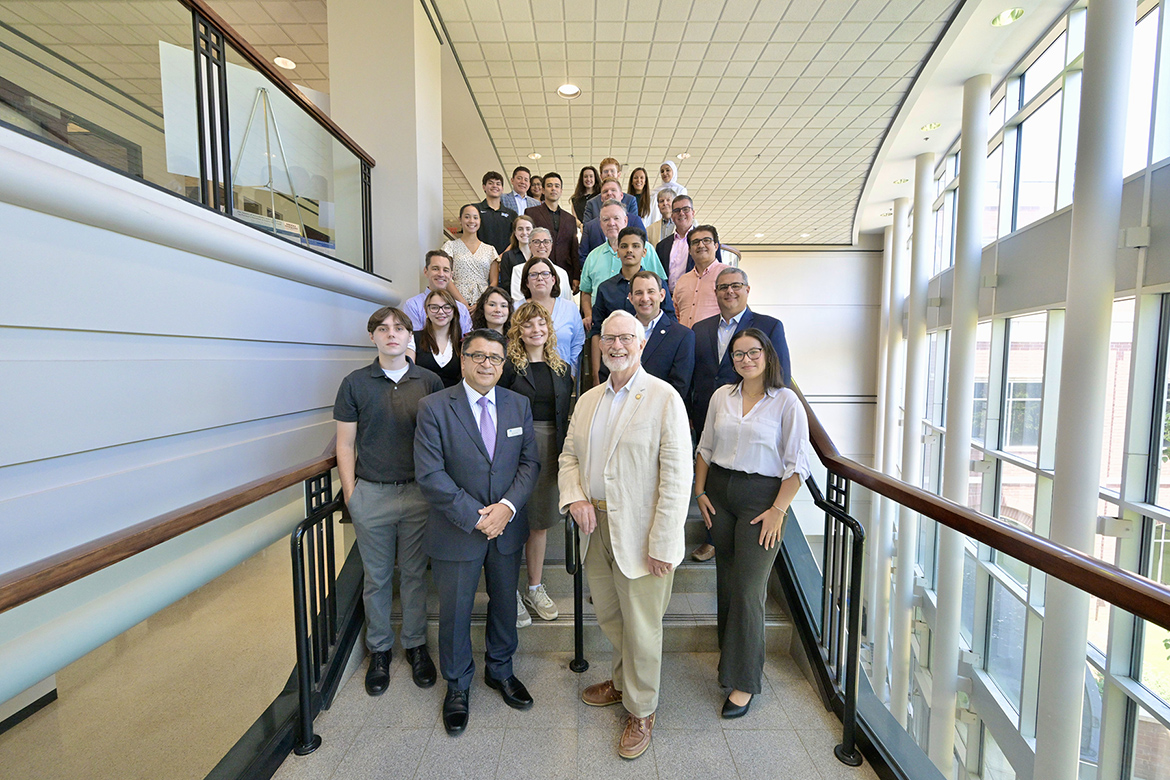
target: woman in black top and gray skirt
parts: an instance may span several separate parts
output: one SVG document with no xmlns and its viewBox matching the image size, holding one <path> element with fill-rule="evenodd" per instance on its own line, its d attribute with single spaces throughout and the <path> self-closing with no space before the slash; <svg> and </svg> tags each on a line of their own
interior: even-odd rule
<svg viewBox="0 0 1170 780">
<path fill-rule="evenodd" d="M 508 360 L 515 373 L 510 372 L 508 388 L 527 397 L 531 403 L 541 469 L 536 486 L 527 504 L 529 535 L 525 550 L 528 586 L 518 598 L 518 625 L 528 625 L 528 608 L 544 621 L 558 618 L 556 605 L 547 594 L 541 581 L 548 529 L 560 523 L 558 480 L 558 460 L 567 432 L 573 380 L 569 366 L 561 357 L 556 347 L 556 335 L 550 313 L 538 303 L 530 301 L 519 307 L 513 315 L 508 334 Z"/>
<path fill-rule="evenodd" d="M 697 452 L 694 489 L 703 518 L 714 539 L 717 573 L 717 632 L 720 650 L 718 673 L 720 685 L 730 691 L 721 711 L 724 718 L 737 718 L 747 713 L 753 695 L 761 691 L 765 655 L 764 610 L 767 581 L 783 536 L 788 507 L 809 473 L 808 421 L 798 396 L 783 383 L 778 355 L 767 336 L 757 328 L 748 328 L 734 335 L 727 349 L 741 382 L 717 389 L 713 394 Z"/>
</svg>

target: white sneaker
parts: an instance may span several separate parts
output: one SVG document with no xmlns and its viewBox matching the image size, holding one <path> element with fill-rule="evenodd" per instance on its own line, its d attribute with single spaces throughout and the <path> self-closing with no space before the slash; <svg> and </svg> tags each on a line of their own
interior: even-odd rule
<svg viewBox="0 0 1170 780">
<path fill-rule="evenodd" d="M 522 628 L 531 625 L 532 620 L 526 608 L 520 594 L 517 590 L 517 619 L 516 628 Z"/>
<path fill-rule="evenodd" d="M 548 621 L 556 620 L 560 616 L 555 603 L 548 595 L 544 585 L 540 583 L 534 591 L 530 588 L 525 591 L 522 598 L 524 604 L 535 614 L 543 620 Z"/>
</svg>

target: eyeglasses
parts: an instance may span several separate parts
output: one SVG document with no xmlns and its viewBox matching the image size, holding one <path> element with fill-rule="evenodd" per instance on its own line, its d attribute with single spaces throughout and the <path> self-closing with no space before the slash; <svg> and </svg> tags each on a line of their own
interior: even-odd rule
<svg viewBox="0 0 1170 780">
<path fill-rule="evenodd" d="M 546 280 L 552 277 L 553 273 L 546 271 L 539 272 L 529 272 L 528 277 L 531 280 Z"/>
<path fill-rule="evenodd" d="M 530 241 L 530 244 L 538 246 L 548 245 L 552 245 L 553 241 L 550 239 L 534 239 Z"/>
<path fill-rule="evenodd" d="M 739 292 L 747 286 L 745 283 L 740 282 L 720 284 L 715 287 L 717 292 L 723 292 L 729 290 L 733 292 Z"/>
<path fill-rule="evenodd" d="M 672 214 L 681 214 L 694 213 L 693 207 L 685 206 L 687 207 L 680 207 L 672 209 Z"/>
<path fill-rule="evenodd" d="M 495 367 L 501 366 L 505 360 L 504 356 L 500 355 L 483 353 L 484 352 L 477 352 L 473 353 L 463 353 L 464 357 L 469 359 L 476 364 L 484 364 L 486 361 Z"/>
<path fill-rule="evenodd" d="M 600 338 L 601 343 L 607 345 L 612 345 L 615 341 L 619 341 L 624 346 L 628 346 L 633 343 L 636 338 L 636 336 L 632 334 L 622 334 L 618 335 L 602 335 Z"/>
<path fill-rule="evenodd" d="M 707 246 L 713 246 L 715 242 L 713 237 L 704 237 L 694 238 L 689 241 L 690 246 L 694 247 L 702 245 Z"/>
<path fill-rule="evenodd" d="M 448 304 L 443 304 L 439 305 L 435 304 L 430 304 L 425 307 L 429 313 L 437 314 L 442 313 L 450 313 L 453 311 L 453 307 Z"/>
<path fill-rule="evenodd" d="M 752 348 L 745 351 L 734 351 L 731 353 L 731 357 L 734 362 L 740 362 L 747 358 L 754 360 L 758 359 L 763 354 L 763 349 L 758 347 L 756 348 Z"/>
</svg>

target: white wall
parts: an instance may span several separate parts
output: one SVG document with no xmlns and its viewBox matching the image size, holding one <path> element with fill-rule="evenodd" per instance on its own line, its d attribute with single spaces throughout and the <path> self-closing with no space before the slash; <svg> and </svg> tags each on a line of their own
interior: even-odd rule
<svg viewBox="0 0 1170 780">
<path fill-rule="evenodd" d="M 331 409 L 339 380 L 373 357 L 364 324 L 376 307 L 400 300 L 388 283 L 333 260 L 310 253 L 196 205 L 7 130 L 0 130 L 0 236 L 0 400 L 5 414 L 0 452 L 0 574 L 322 454 L 334 431 Z M 303 517 L 301 490 L 296 487 L 0 616 L 1 702 L 282 537 Z"/>
<path fill-rule="evenodd" d="M 748 274 L 751 285 L 750 308 L 778 318 L 783 323 L 791 356 L 793 377 L 843 456 L 871 466 L 873 459 L 873 435 L 875 416 L 882 252 L 851 249 L 824 249 L 760 250 L 744 247 L 740 265 Z M 793 506 L 807 536 L 823 536 L 823 514 L 814 507 L 806 491 L 801 490 Z M 868 518 L 868 499 L 858 490 L 851 506 L 853 517 Z M 813 455 L 814 474 L 823 491 L 826 475 Z"/>
</svg>

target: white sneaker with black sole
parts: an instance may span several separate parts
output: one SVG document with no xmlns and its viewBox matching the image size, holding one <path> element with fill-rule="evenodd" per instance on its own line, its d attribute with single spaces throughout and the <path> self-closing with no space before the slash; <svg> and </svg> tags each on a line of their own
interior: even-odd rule
<svg viewBox="0 0 1170 780">
<path fill-rule="evenodd" d="M 558 619 L 559 613 L 555 603 L 548 595 L 544 585 L 540 584 L 534 589 L 528 588 L 522 597 L 523 602 L 533 614 L 546 621 L 552 621 Z"/>
</svg>

